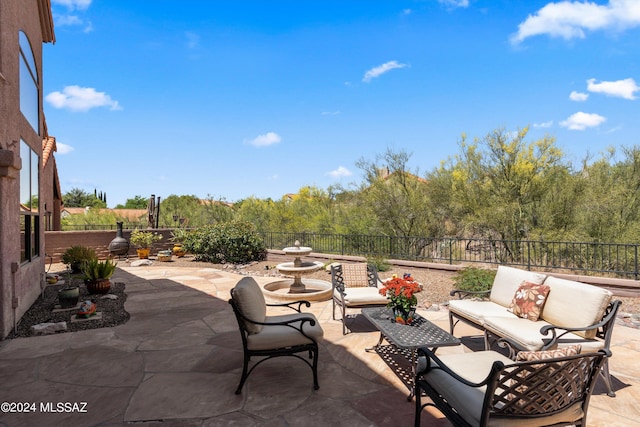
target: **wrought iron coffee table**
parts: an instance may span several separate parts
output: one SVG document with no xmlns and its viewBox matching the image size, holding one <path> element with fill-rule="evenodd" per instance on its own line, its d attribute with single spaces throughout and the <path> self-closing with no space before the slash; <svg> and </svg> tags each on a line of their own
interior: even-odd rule
<svg viewBox="0 0 640 427">
<path fill-rule="evenodd" d="M 415 374 L 416 354 L 419 347 L 427 347 L 434 350 L 440 347 L 447 346 L 453 346 L 461 344 L 460 340 L 428 320 L 416 314 L 416 315 L 411 325 L 404 325 L 394 322 L 391 309 L 384 307 L 374 307 L 372 308 L 363 308 L 362 313 L 380 332 L 380 338 L 377 344 L 370 349 L 379 349 L 384 339 L 398 348 L 409 350 L 411 355 L 411 365 L 412 373 Z M 408 400 L 412 400 L 414 391 L 411 383 L 411 390 Z M 414 379 L 412 375 L 411 379 L 412 383 Z"/>
</svg>

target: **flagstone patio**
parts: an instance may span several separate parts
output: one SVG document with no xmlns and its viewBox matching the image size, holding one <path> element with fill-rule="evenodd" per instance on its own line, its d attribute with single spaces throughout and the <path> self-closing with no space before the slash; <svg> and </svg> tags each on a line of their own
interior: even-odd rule
<svg viewBox="0 0 640 427">
<path fill-rule="evenodd" d="M 21 338 L 0 342 L 0 401 L 24 404 L 21 413 L 0 412 L 0 426 L 205 426 L 250 425 L 265 426 L 408 426 L 413 424 L 414 404 L 407 401 L 408 388 L 401 377 L 404 359 L 389 347 L 387 355 L 364 351 L 378 341 L 379 333 L 359 315 L 352 324 L 354 332 L 343 337 L 340 322 L 332 320 L 330 301 L 314 302 L 310 309 L 320 320 L 325 333 L 319 356 L 319 391 L 313 391 L 311 372 L 305 364 L 289 357 L 264 363 L 251 374 L 241 395 L 233 394 L 241 375 L 242 347 L 235 318 L 228 302 L 229 291 L 242 276 L 210 268 L 165 267 L 127 267 L 118 269 L 112 280 L 126 283 L 126 309 L 131 315 L 129 322 L 116 327 L 30 338 Z M 610 365 L 618 397 L 609 398 L 599 383 L 591 400 L 588 426 L 619 426 L 640 425 L 640 411 L 636 404 L 639 398 L 640 370 L 636 362 L 640 355 L 640 330 L 615 326 Z M 419 313 L 446 329 L 449 323 L 446 310 Z M 423 416 L 423 425 L 449 425 L 436 410 Z M 443 352 L 472 351 L 464 346 L 438 349 Z M 476 330 L 459 327 L 455 333 L 476 334 Z M 266 277 L 255 277 L 261 285 L 275 279 Z"/>
</svg>

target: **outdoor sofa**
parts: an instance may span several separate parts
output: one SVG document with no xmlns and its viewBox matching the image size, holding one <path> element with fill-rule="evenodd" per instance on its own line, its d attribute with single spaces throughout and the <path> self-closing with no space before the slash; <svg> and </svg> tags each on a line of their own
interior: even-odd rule
<svg viewBox="0 0 640 427">
<path fill-rule="evenodd" d="M 485 349 L 489 350 L 493 341 L 510 350 L 510 357 L 514 358 L 518 351 L 535 351 L 566 347 L 577 343 L 581 345 L 583 352 L 595 352 L 603 349 L 609 352 L 611 336 L 620 301 L 612 299 L 612 294 L 609 290 L 588 284 L 506 266 L 499 266 L 491 290 L 484 294 L 454 290 L 451 295 L 460 297 L 449 302 L 450 331 L 453 335 L 457 322 L 462 321 L 483 331 Z M 616 396 L 612 388 L 607 359 L 601 371 L 610 396 Z"/>
</svg>

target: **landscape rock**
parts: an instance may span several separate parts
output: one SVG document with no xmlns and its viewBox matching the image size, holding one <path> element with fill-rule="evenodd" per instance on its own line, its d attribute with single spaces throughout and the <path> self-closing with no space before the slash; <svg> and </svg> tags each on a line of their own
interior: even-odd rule
<svg viewBox="0 0 640 427">
<path fill-rule="evenodd" d="M 67 331 L 67 322 L 62 322 L 52 323 L 48 322 L 46 323 L 42 323 L 35 325 L 31 326 L 32 335 L 43 335 L 52 334 L 61 331 Z"/>
<path fill-rule="evenodd" d="M 130 264 L 131 267 L 147 266 L 151 266 L 153 263 L 151 260 L 147 259 L 138 259 L 140 260 L 132 261 Z"/>
</svg>

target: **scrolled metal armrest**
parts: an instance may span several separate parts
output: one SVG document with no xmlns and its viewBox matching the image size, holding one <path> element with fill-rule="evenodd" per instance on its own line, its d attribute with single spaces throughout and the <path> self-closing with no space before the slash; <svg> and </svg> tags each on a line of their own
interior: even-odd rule
<svg viewBox="0 0 640 427">
<path fill-rule="evenodd" d="M 301 313 L 301 308 L 303 304 L 307 308 L 311 306 L 310 302 L 306 300 L 297 300 L 299 301 L 295 301 L 287 303 L 267 304 L 265 304 L 269 307 L 287 307 L 299 313 Z M 297 308 L 292 305 L 298 304 Z"/>
<path fill-rule="evenodd" d="M 551 347 L 563 336 L 572 332 L 578 332 L 598 329 L 605 326 L 614 320 L 618 309 L 621 302 L 617 300 L 610 302 L 608 313 L 598 322 L 592 325 L 577 328 L 565 327 L 561 327 L 553 325 L 546 325 L 540 328 L 540 333 L 544 336 L 551 334 L 551 338 L 549 339 L 547 344 L 544 345 L 543 350 Z M 557 331 L 563 331 L 560 333 Z"/>
<path fill-rule="evenodd" d="M 514 361 L 518 352 L 522 350 L 520 346 L 517 345 L 515 341 L 505 337 L 504 338 L 500 337 L 496 342 L 498 347 L 507 349 L 509 353 L 508 357 Z"/>
</svg>

